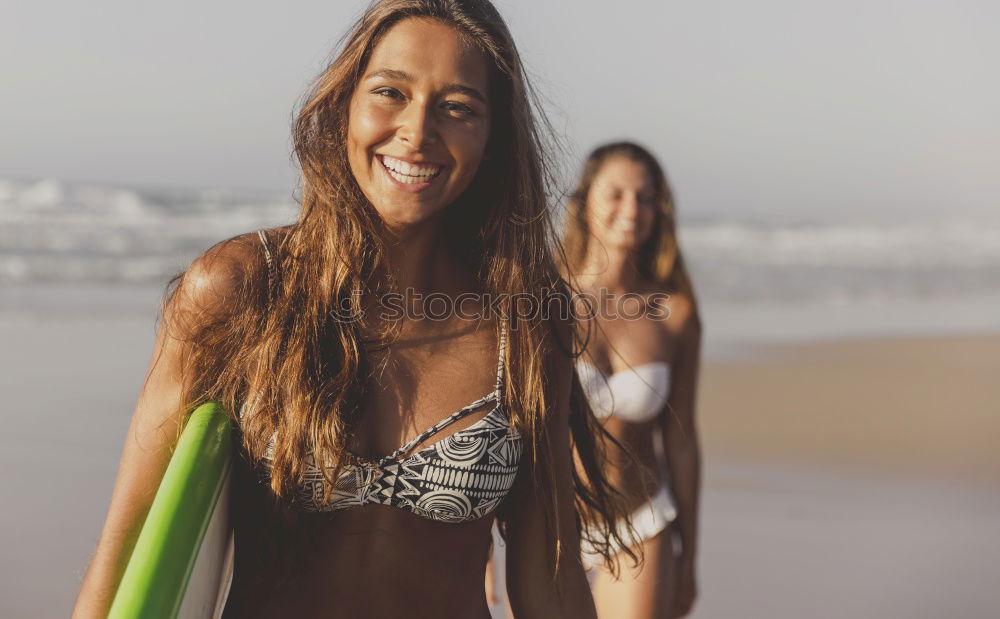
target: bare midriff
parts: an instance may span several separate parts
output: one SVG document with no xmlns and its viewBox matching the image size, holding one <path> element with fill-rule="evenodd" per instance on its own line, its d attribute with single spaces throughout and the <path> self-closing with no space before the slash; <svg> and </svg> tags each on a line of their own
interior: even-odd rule
<svg viewBox="0 0 1000 619">
<path fill-rule="evenodd" d="M 236 572 L 223 619 L 295 617 L 303 619 L 337 617 L 364 618 L 386 617 L 429 618 L 449 617 L 490 618 L 484 590 L 485 569 L 491 538 L 492 517 L 457 524 L 436 522 L 392 506 L 376 505 L 354 507 L 323 514 L 304 514 L 298 526 L 294 565 L 290 569 L 276 561 L 254 568 L 252 557 L 259 542 L 256 531 L 237 529 Z"/>
<path fill-rule="evenodd" d="M 604 428 L 635 458 L 635 463 L 624 453 L 610 445 L 607 449 L 607 464 L 604 469 L 612 486 L 626 495 L 629 512 L 633 512 L 649 499 L 661 482 L 663 475 L 654 446 L 653 437 L 659 431 L 660 419 L 638 423 L 624 421 L 614 417 L 610 417 L 603 421 Z"/>
</svg>

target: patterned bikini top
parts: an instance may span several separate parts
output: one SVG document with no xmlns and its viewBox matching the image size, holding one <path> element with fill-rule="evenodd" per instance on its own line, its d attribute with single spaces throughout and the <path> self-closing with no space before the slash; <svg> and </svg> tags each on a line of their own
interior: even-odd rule
<svg viewBox="0 0 1000 619">
<path fill-rule="evenodd" d="M 312 453 L 308 455 L 297 490 L 298 502 L 306 512 L 325 512 L 371 504 L 380 504 L 400 508 L 432 520 L 453 523 L 475 520 L 491 514 L 513 487 L 522 451 L 522 437 L 516 429 L 509 427 L 509 419 L 503 407 L 504 356 L 506 347 L 506 325 L 502 323 L 499 344 L 496 387 L 492 392 L 466 405 L 383 458 L 371 461 L 349 452 L 327 500 L 323 501 L 324 479 Z M 471 425 L 411 453 L 418 446 L 450 425 L 489 404 L 494 406 L 484 417 Z M 273 286 L 275 270 L 265 233 L 258 230 L 268 264 L 269 285 Z M 272 461 L 275 437 L 272 437 L 264 456 L 266 465 Z M 273 297 L 269 289 L 269 306 Z"/>
</svg>

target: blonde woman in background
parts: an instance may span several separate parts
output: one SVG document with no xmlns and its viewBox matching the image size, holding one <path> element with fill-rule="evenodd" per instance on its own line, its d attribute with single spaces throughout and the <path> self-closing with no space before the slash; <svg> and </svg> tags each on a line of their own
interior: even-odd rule
<svg viewBox="0 0 1000 619">
<path fill-rule="evenodd" d="M 639 568 L 624 567 L 620 578 L 615 578 L 599 560 L 592 560 L 592 587 L 599 617 L 609 619 L 642 619 L 682 617 L 690 612 L 696 596 L 697 532 L 701 460 L 695 420 L 695 407 L 701 340 L 701 326 L 693 288 L 677 243 L 675 214 L 671 191 L 661 166 L 647 150 L 629 141 L 600 146 L 587 158 L 582 177 L 570 200 L 564 239 L 573 285 L 595 302 L 596 313 L 587 328 L 589 339 L 584 355 L 576 361 L 578 374 L 596 414 L 604 419 L 604 426 L 635 459 L 610 449 L 605 471 L 612 483 L 632 499 L 630 508 L 643 563 Z"/>
</svg>

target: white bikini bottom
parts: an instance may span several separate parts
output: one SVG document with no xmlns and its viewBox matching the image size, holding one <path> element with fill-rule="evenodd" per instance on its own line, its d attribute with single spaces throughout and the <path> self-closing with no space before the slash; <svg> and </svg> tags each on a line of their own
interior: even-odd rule
<svg viewBox="0 0 1000 619">
<path fill-rule="evenodd" d="M 645 541 L 654 537 L 663 531 L 676 517 L 676 509 L 667 484 L 664 481 L 648 502 L 636 509 L 632 516 L 632 523 L 640 541 Z M 493 533 L 494 586 L 499 603 L 491 608 L 495 616 L 502 616 L 506 591 L 506 545 L 500 535 L 494 522 Z M 581 540 L 581 556 L 582 562 L 587 571 L 588 580 L 592 582 L 598 576 L 595 568 L 603 563 L 603 558 L 592 550 L 585 540 Z M 624 526 L 619 526 L 619 534 L 624 538 L 627 534 Z M 615 552 L 621 551 L 616 548 Z"/>
<path fill-rule="evenodd" d="M 638 508 L 634 511 L 631 518 L 633 527 L 640 543 L 650 539 L 661 533 L 676 518 L 677 512 L 670 492 L 666 483 L 662 483 L 649 501 Z M 581 557 L 584 567 L 589 571 L 603 563 L 603 557 L 585 540 L 581 540 Z M 618 528 L 619 537 L 627 541 L 628 531 L 623 521 Z M 617 553 L 624 549 L 612 542 L 612 552 Z"/>
</svg>

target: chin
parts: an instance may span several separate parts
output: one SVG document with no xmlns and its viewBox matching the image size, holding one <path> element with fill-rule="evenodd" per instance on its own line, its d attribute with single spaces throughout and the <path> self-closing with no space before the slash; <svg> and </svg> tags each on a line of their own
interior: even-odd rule
<svg viewBox="0 0 1000 619">
<path fill-rule="evenodd" d="M 633 235 L 629 235 L 627 236 L 619 236 L 614 241 L 614 245 L 622 249 L 638 249 L 642 241 L 637 237 Z"/>
<path fill-rule="evenodd" d="M 415 225 L 434 217 L 441 209 L 419 204 L 411 204 L 409 205 L 393 205 L 387 208 L 376 208 L 376 209 L 383 221 L 396 225 Z"/>
</svg>

